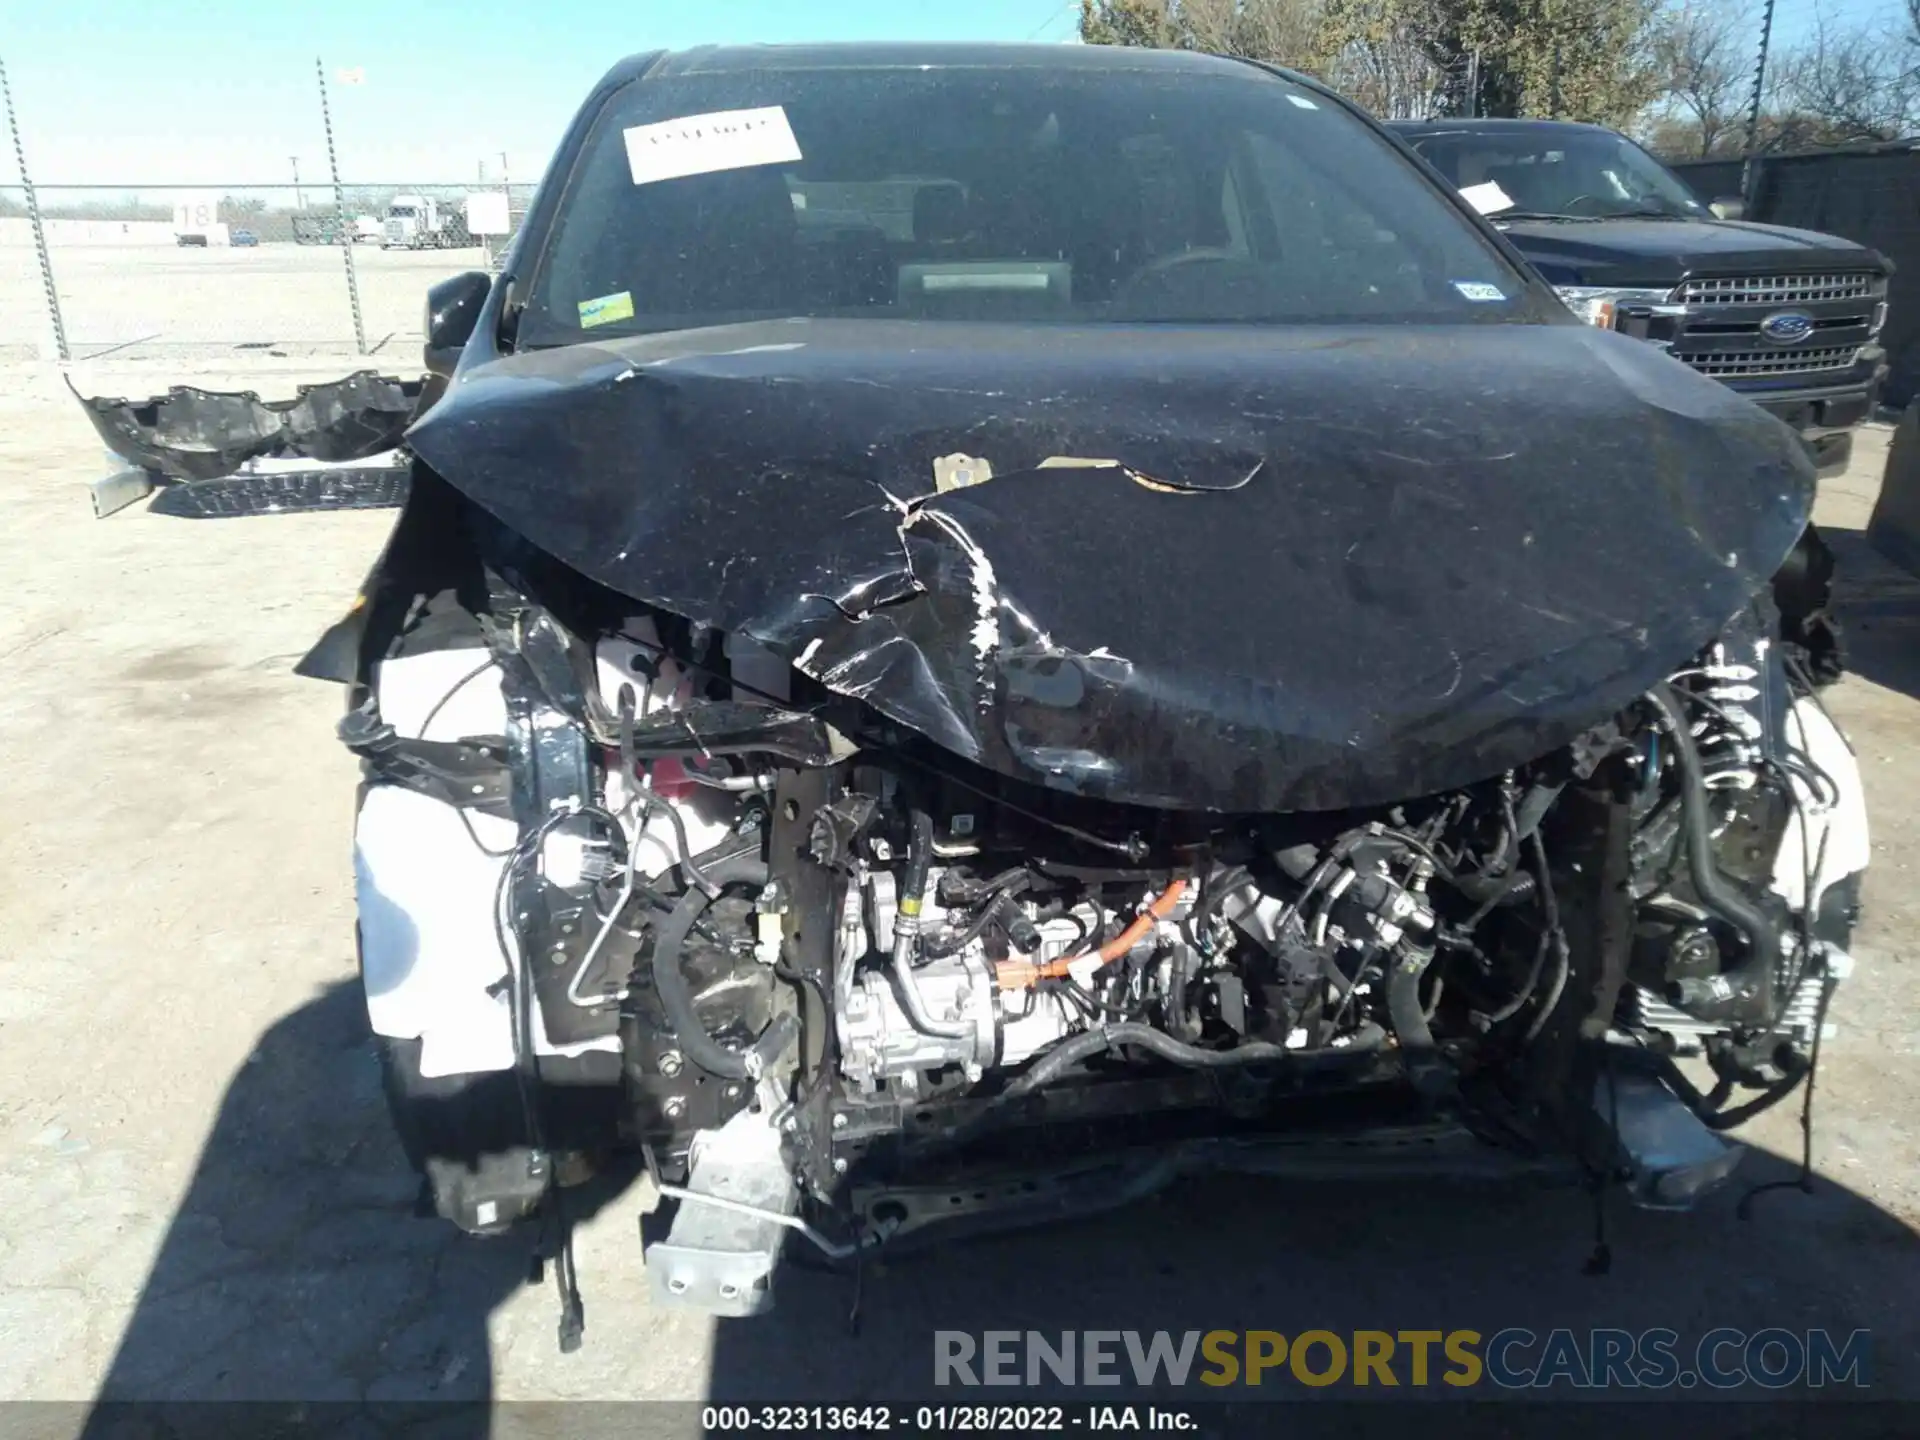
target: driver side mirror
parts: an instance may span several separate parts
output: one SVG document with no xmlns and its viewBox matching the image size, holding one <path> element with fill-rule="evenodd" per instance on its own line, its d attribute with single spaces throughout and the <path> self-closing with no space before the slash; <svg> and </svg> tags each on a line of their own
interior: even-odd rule
<svg viewBox="0 0 1920 1440">
<path fill-rule="evenodd" d="M 427 291 L 424 325 L 425 346 L 424 353 L 425 367 L 430 373 L 443 379 L 450 377 L 466 344 L 473 334 L 493 282 L 490 274 L 480 271 L 468 271 L 438 282 Z"/>
<path fill-rule="evenodd" d="M 1717 218 L 1724 220 L 1740 220 L 1744 218 L 1745 208 L 1743 199 L 1731 197 L 1724 197 L 1713 200 L 1708 207 Z"/>
</svg>

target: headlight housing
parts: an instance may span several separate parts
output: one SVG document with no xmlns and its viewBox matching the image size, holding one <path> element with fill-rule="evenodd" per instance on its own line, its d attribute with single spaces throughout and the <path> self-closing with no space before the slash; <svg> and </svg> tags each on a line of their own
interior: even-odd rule
<svg viewBox="0 0 1920 1440">
<path fill-rule="evenodd" d="M 1626 306 L 1665 306 L 1671 292 L 1665 289 L 1572 286 L 1554 286 L 1556 293 L 1574 314 L 1586 323 L 1601 328 L 1616 329 L 1619 311 Z"/>
</svg>

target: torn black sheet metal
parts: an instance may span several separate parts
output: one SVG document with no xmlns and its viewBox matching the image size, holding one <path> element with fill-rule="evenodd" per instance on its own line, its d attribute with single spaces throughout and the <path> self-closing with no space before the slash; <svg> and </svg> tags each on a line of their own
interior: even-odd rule
<svg viewBox="0 0 1920 1440">
<path fill-rule="evenodd" d="M 850 748 L 836 743 L 830 728 L 817 716 L 750 702 L 712 701 L 696 707 L 656 711 L 637 720 L 631 732 L 632 753 L 641 758 L 705 759 L 740 754 L 772 754 L 804 768 L 830 765 L 852 753 Z"/>
<path fill-rule="evenodd" d="M 166 395 L 136 401 L 76 395 L 109 450 L 142 469 L 177 480 L 204 481 L 234 473 L 248 461 L 263 458 L 302 458 L 330 463 L 362 460 L 395 449 L 416 412 L 424 382 L 361 371 L 338 381 L 301 386 L 295 399 L 263 402 L 254 392 L 218 392 L 191 386 L 173 386 Z"/>
<path fill-rule="evenodd" d="M 1678 667 L 1765 584 L 1807 523 L 1814 473 L 1792 434 L 1753 406 L 1641 344 L 1579 326 L 1087 328 L 792 320 L 470 358 L 446 396 L 407 436 L 418 457 L 509 526 L 593 580 L 693 620 L 753 637 L 828 686 L 1003 774 L 1086 796 L 1165 807 L 1272 812 L 1385 803 L 1481 779 L 1554 750 Z M 958 453 L 990 461 L 991 481 L 936 494 L 933 460 Z"/>
</svg>

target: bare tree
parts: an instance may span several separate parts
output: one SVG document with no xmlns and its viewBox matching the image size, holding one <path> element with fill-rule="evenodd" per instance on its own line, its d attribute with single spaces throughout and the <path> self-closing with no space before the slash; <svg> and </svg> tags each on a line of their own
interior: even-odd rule
<svg viewBox="0 0 1920 1440">
<path fill-rule="evenodd" d="M 1780 56 L 1770 148 L 1776 150 L 1896 139 L 1920 124 L 1920 76 L 1884 28 L 1870 25 L 1839 27 L 1822 13 L 1808 38 Z"/>
<path fill-rule="evenodd" d="M 1319 57 L 1315 49 L 1321 0 L 1081 0 L 1081 37 L 1088 43 L 1186 49 L 1263 60 L 1303 69 L 1315 69 Z"/>
<path fill-rule="evenodd" d="M 1426 118 L 1440 112 L 1449 90 L 1447 67 L 1439 61 L 1438 12 L 1428 6 L 1396 0 L 1325 0 L 1320 47 L 1325 52 L 1324 67 L 1328 82 L 1382 118 Z"/>
<path fill-rule="evenodd" d="M 1663 93 L 1655 103 L 1651 127 L 1661 148 L 1669 154 L 1705 157 L 1739 147 L 1741 119 L 1750 99 L 1755 61 L 1754 47 L 1757 24 L 1746 0 L 1687 0 L 1660 19 L 1652 47 Z"/>
<path fill-rule="evenodd" d="M 1907 32 L 1905 36 L 1906 48 L 1907 76 L 1908 83 L 1920 85 L 1920 0 L 1907 0 Z"/>
</svg>

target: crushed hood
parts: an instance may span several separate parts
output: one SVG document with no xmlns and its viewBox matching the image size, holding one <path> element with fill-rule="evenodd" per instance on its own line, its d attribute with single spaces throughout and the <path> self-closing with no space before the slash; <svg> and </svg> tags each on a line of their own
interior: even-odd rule
<svg viewBox="0 0 1920 1440">
<path fill-rule="evenodd" d="M 835 690 L 998 772 L 1074 793 L 1164 807 L 1273 812 L 1385 803 L 1478 780 L 1550 752 L 1675 669 L 1765 585 L 1804 527 L 1814 488 L 1812 467 L 1791 432 L 1737 396 L 1635 341 L 1575 325 L 1321 328 L 1011 326 L 817 321 L 762 323 L 470 359 L 444 398 L 406 437 L 420 459 L 513 529 L 594 581 L 694 620 L 752 637 Z"/>
</svg>

